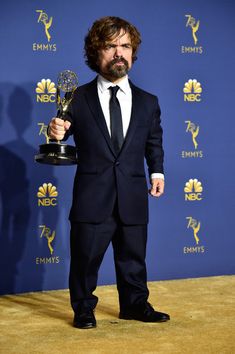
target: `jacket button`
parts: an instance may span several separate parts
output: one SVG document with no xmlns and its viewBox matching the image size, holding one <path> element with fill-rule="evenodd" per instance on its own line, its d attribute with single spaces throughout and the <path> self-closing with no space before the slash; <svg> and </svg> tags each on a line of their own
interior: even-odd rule
<svg viewBox="0 0 235 354">
<path fill-rule="evenodd" d="M 115 166 L 117 166 L 121 163 L 118 161 L 117 161 L 115 162 Z"/>
</svg>

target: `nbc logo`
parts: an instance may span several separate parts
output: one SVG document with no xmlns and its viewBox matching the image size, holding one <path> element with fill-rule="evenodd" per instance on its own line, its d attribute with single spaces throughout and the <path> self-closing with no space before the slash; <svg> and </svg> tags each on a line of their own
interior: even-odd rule
<svg viewBox="0 0 235 354">
<path fill-rule="evenodd" d="M 199 82 L 195 79 L 189 79 L 188 82 L 185 82 L 183 90 L 184 94 L 184 101 L 195 102 L 199 102 L 201 101 L 201 97 L 202 89 L 200 82 Z"/>
<path fill-rule="evenodd" d="M 37 194 L 38 200 L 38 206 L 56 206 L 57 204 L 58 191 L 57 191 L 56 187 L 51 184 L 53 183 L 43 183 L 43 185 L 39 187 Z"/>
<path fill-rule="evenodd" d="M 37 102 L 41 102 L 46 103 L 51 102 L 55 102 L 56 98 L 55 96 L 56 90 L 55 84 L 49 79 L 42 79 L 41 81 L 37 83 L 36 91 L 37 95 Z"/>
<path fill-rule="evenodd" d="M 202 200 L 202 194 L 203 188 L 201 182 L 196 179 L 191 179 L 187 182 L 186 183 L 184 188 L 185 196 L 185 201 L 198 201 Z"/>
</svg>

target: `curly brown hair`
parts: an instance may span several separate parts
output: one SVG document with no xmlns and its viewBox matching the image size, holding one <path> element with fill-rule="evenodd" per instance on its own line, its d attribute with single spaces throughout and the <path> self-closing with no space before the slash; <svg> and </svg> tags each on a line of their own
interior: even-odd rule
<svg viewBox="0 0 235 354">
<path fill-rule="evenodd" d="M 85 42 L 84 47 L 85 52 L 86 64 L 93 70 L 98 73 L 99 71 L 99 66 L 97 65 L 98 51 L 106 46 L 107 42 L 119 36 L 121 30 L 124 30 L 124 33 L 128 33 L 130 37 L 133 51 L 132 58 L 133 62 L 137 59 L 136 54 L 139 46 L 141 42 L 141 37 L 138 31 L 135 26 L 125 20 L 118 17 L 108 16 L 95 21 L 92 26 L 85 38 Z"/>
</svg>

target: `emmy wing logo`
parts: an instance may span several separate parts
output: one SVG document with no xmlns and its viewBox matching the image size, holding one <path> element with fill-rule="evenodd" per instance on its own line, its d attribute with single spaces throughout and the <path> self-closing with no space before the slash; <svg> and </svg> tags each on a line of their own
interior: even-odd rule
<svg viewBox="0 0 235 354">
<path fill-rule="evenodd" d="M 200 22 L 200 20 L 196 21 L 195 18 L 190 15 L 185 15 L 186 18 L 187 16 L 187 20 L 186 27 L 190 27 L 192 32 L 192 36 L 194 41 L 194 45 L 196 46 L 198 41 L 198 39 L 196 35 L 197 32 L 199 28 Z"/>
<path fill-rule="evenodd" d="M 43 185 L 39 187 L 37 194 L 38 200 L 38 206 L 53 206 L 53 207 L 57 205 L 57 202 L 58 192 L 55 186 L 52 185 L 52 183 L 44 183 Z"/>
<path fill-rule="evenodd" d="M 46 139 L 46 142 L 48 145 L 49 141 L 49 137 L 47 133 L 47 131 L 48 125 L 47 125 L 44 123 L 38 123 L 39 128 L 40 126 L 39 134 L 38 134 L 39 136 L 44 135 Z"/>
<path fill-rule="evenodd" d="M 201 223 L 195 219 L 194 219 L 190 216 L 191 217 L 187 217 L 185 218 L 189 221 L 188 222 L 187 228 L 191 228 L 193 231 L 193 233 L 194 239 L 196 243 L 196 245 L 198 245 L 200 240 L 198 234 L 199 231 L 201 226 Z"/>
<path fill-rule="evenodd" d="M 38 22 L 39 23 L 41 22 L 43 24 L 46 37 L 47 37 L 47 41 L 50 42 L 51 38 L 51 36 L 49 32 L 49 30 L 52 24 L 53 18 L 54 17 L 50 17 L 50 20 L 47 14 L 42 10 L 37 10 L 35 11 L 39 13 Z"/>
<path fill-rule="evenodd" d="M 41 27 L 43 30 L 45 40 L 46 38 L 46 43 L 33 43 L 33 51 L 55 51 L 57 50 L 56 45 L 55 43 L 51 44 L 51 30 L 53 19 L 53 17 L 48 15 L 44 10 L 36 10 L 37 16 L 38 14 L 37 22 Z"/>
<path fill-rule="evenodd" d="M 185 17 L 187 18 L 186 23 L 186 28 L 188 28 L 190 30 L 194 45 L 195 46 L 181 46 L 181 53 L 186 54 L 202 54 L 203 52 L 203 47 L 201 46 L 197 46 L 198 42 L 198 32 L 200 25 L 200 20 L 196 20 L 191 14 L 186 14 Z"/>
<path fill-rule="evenodd" d="M 47 225 L 40 225 L 39 228 L 41 228 L 41 232 L 40 237 L 41 238 L 45 237 L 47 240 L 47 244 L 51 255 L 53 254 L 54 250 L 52 244 L 52 243 L 55 238 L 55 231 L 51 232 L 51 229 L 47 227 L 45 226 Z"/>
<path fill-rule="evenodd" d="M 35 259 L 35 263 L 38 265 L 57 264 L 60 262 L 60 257 L 54 255 L 54 248 L 53 243 L 55 239 L 56 235 L 56 232 L 51 230 L 48 226 L 44 225 L 39 225 L 40 233 L 40 239 L 46 240 L 48 249 L 48 254 L 50 251 L 50 256 L 44 256 L 36 257 Z"/>
<path fill-rule="evenodd" d="M 190 132 L 192 137 L 192 140 L 195 150 L 197 150 L 198 144 L 198 143 L 196 139 L 199 133 L 199 126 L 196 126 L 193 122 L 189 121 L 185 121 L 185 122 L 187 125 L 187 127 L 186 132 Z"/>
<path fill-rule="evenodd" d="M 199 143 L 198 142 L 198 137 L 200 129 L 199 125 L 197 125 L 193 122 L 189 120 L 185 121 L 186 125 L 186 133 L 187 133 L 191 134 L 191 138 L 194 149 L 193 151 L 182 151 L 182 155 L 181 153 L 182 158 L 202 158 L 203 156 L 203 152 L 202 150 L 198 150 Z"/>
<path fill-rule="evenodd" d="M 186 183 L 184 188 L 185 196 L 185 201 L 198 201 L 202 200 L 202 194 L 203 188 L 201 182 L 196 179 L 191 179 L 187 182 Z"/>
<path fill-rule="evenodd" d="M 201 222 L 197 220 L 191 216 L 186 217 L 186 219 L 188 221 L 187 225 L 187 229 L 191 229 L 192 230 L 191 235 L 193 235 L 194 245 L 185 246 L 183 249 L 183 253 L 186 254 L 191 254 L 204 253 L 205 251 L 205 246 L 201 245 L 201 242 L 199 232 L 201 228 Z"/>
<path fill-rule="evenodd" d="M 56 87 L 54 82 L 53 82 L 49 79 L 42 79 L 41 81 L 37 83 L 36 91 L 37 95 L 37 102 L 48 103 L 54 103 L 56 100 Z"/>
<path fill-rule="evenodd" d="M 184 94 L 184 101 L 193 102 L 199 102 L 201 101 L 201 97 L 202 89 L 200 82 L 199 82 L 195 79 L 189 79 L 188 82 L 185 82 L 183 90 Z"/>
</svg>

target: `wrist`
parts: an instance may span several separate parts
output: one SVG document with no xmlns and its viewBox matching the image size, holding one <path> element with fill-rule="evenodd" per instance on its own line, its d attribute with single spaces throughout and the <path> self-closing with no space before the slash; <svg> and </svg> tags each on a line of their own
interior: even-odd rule
<svg viewBox="0 0 235 354">
<path fill-rule="evenodd" d="M 164 180 L 165 178 L 164 179 L 164 174 L 162 173 L 153 173 L 150 175 L 150 179 L 158 178 Z"/>
</svg>

